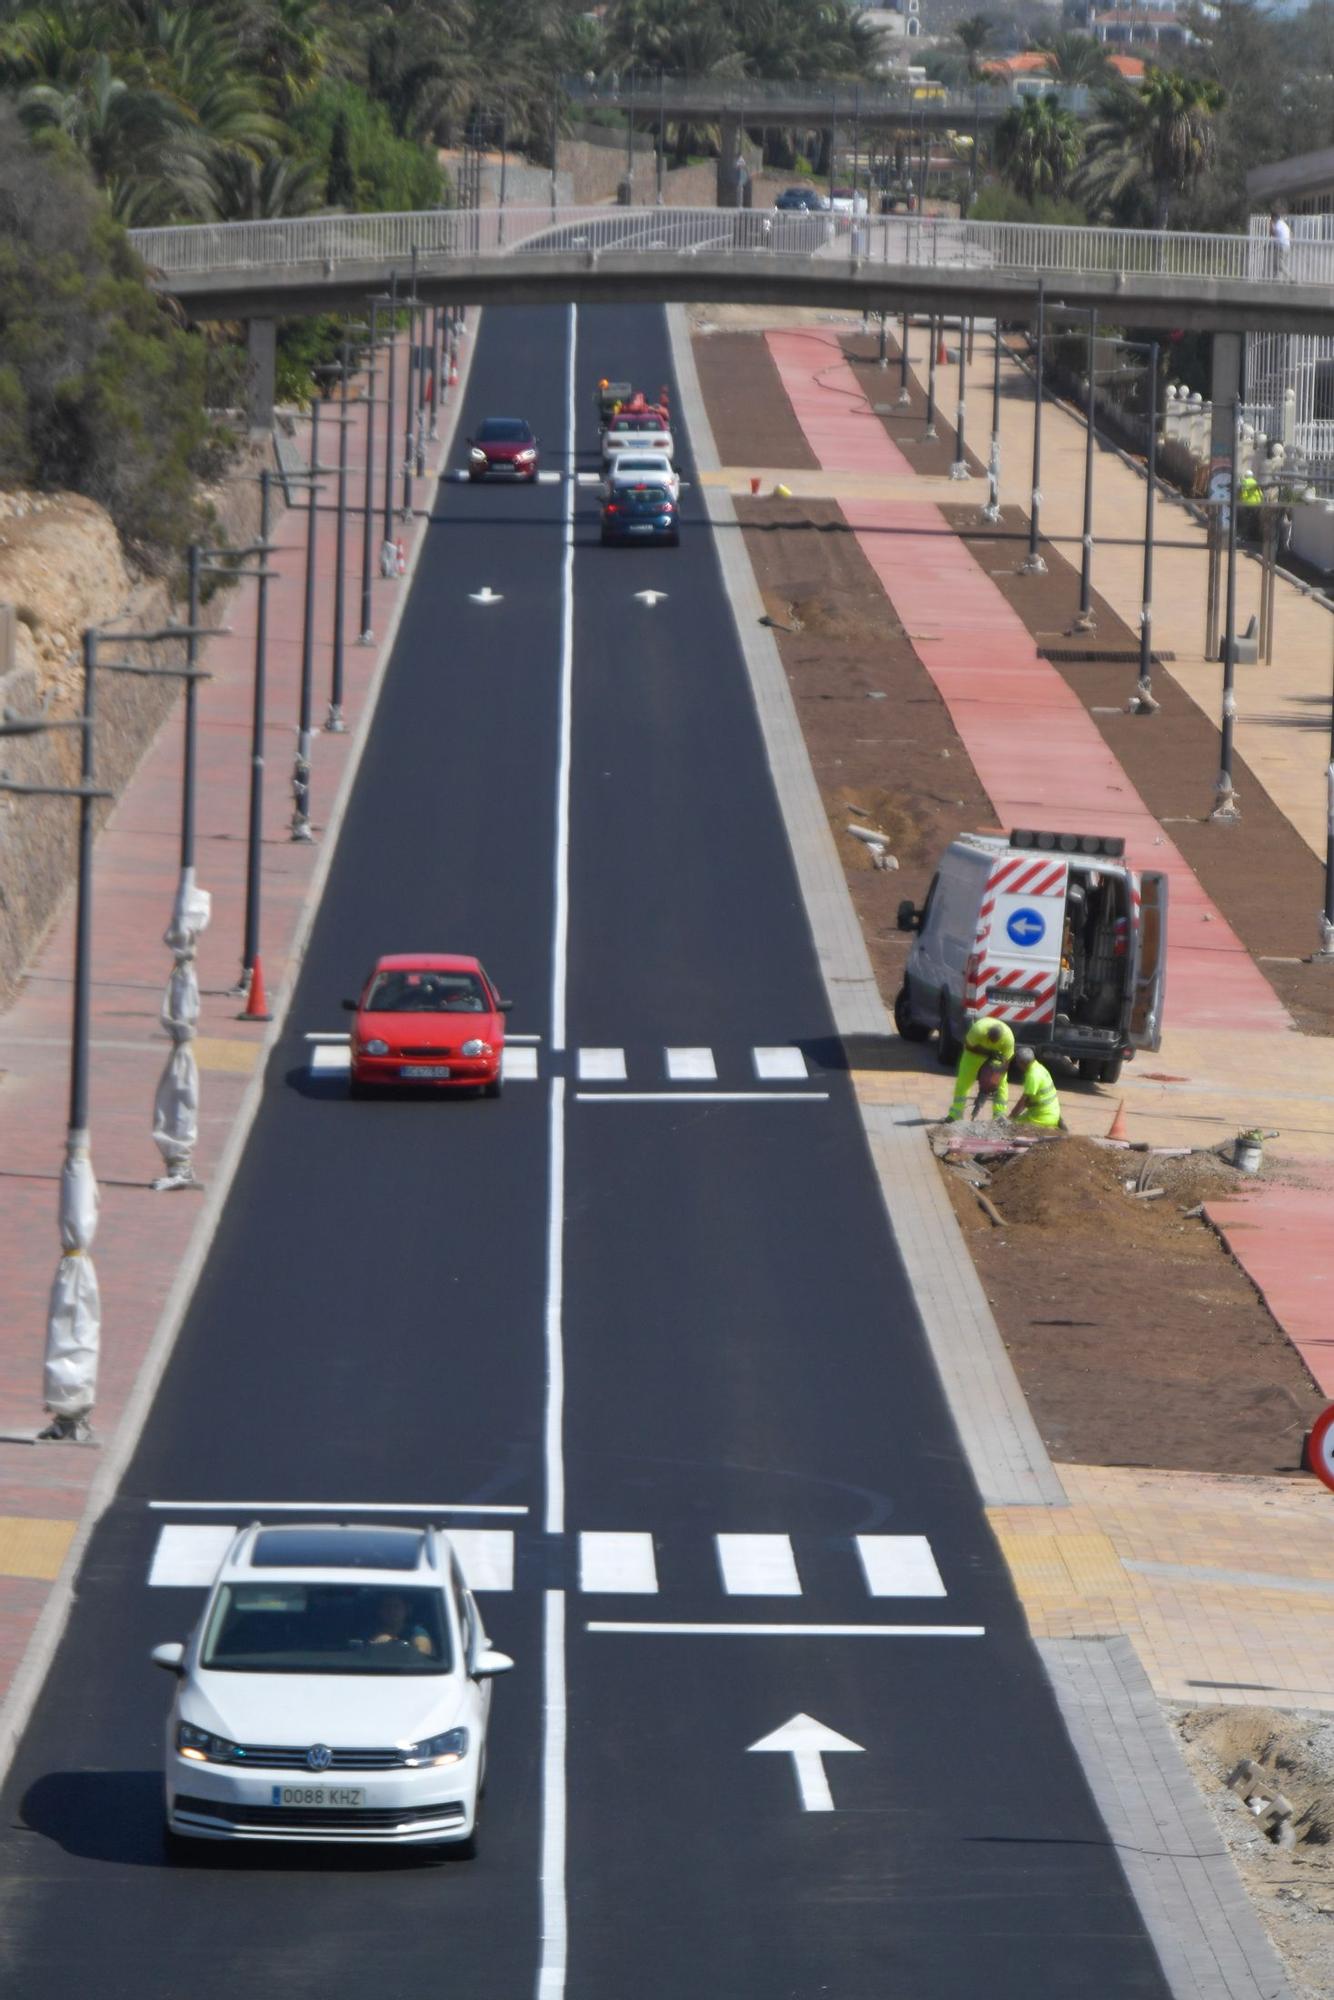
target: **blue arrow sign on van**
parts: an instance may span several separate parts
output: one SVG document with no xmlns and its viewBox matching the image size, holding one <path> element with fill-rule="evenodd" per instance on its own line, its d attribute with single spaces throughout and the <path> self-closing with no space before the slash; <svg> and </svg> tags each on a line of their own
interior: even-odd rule
<svg viewBox="0 0 1334 2000">
<path fill-rule="evenodd" d="M 1032 947 L 1041 941 L 1046 932 L 1046 920 L 1033 908 L 1021 908 L 1012 912 L 1006 924 L 1007 933 L 1012 942 L 1021 947 Z"/>
</svg>

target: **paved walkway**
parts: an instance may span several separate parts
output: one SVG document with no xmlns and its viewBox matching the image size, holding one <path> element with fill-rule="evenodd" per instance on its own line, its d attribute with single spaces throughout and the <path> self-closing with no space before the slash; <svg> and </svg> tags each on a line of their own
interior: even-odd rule
<svg viewBox="0 0 1334 2000">
<path fill-rule="evenodd" d="M 201 1107 L 196 1164 L 203 1190 L 154 1194 L 149 1183 L 163 1169 L 151 1136 L 154 1090 L 169 1049 L 157 1016 L 172 958 L 162 943 L 178 880 L 181 747 L 180 705 L 159 732 L 97 841 L 94 860 L 91 1131 L 102 1205 L 94 1256 L 102 1294 L 103 1346 L 95 1421 L 99 1438 L 112 1441 L 132 1399 L 152 1394 L 156 1329 L 187 1290 L 203 1246 L 196 1228 L 225 1172 L 266 1052 L 266 1027 L 240 1019 L 232 991 L 242 953 L 255 596 L 251 583 L 234 591 L 227 613 L 230 632 L 207 641 L 201 660 L 214 677 L 199 689 L 197 876 L 212 897 L 212 918 L 199 950 Z M 16 1442 L 42 1424 L 41 1387 L 47 1297 L 59 1253 L 55 1211 L 68 1091 L 73 911 L 67 908 L 37 952 L 17 1001 L 0 1021 L 0 1268 L 6 1278 L 0 1308 L 0 1705 L 112 1451 Z M 270 583 L 261 954 L 274 1007 L 297 962 L 326 850 L 321 842 L 360 746 L 359 724 L 378 681 L 407 581 L 373 579 L 372 622 L 377 644 L 359 647 L 361 519 L 349 514 L 346 549 L 345 709 L 350 733 L 324 734 L 332 658 L 336 517 L 318 513 L 312 845 L 290 839 L 308 513 L 300 503 L 275 523 L 277 581 Z M 353 400 L 349 436 L 349 504 L 361 505 L 367 406 Z M 377 507 L 383 499 L 384 410 L 380 410 L 374 484 Z M 396 524 L 412 560 L 422 523 Z M 414 482 L 418 507 L 432 498 L 434 476 Z M 319 443 L 325 464 L 336 431 L 326 423 Z M 303 461 L 308 456 L 308 426 L 295 440 Z M 377 518 L 371 561 L 378 567 L 381 528 Z M 403 417 L 404 347 L 396 423 Z"/>
<path fill-rule="evenodd" d="M 932 504 L 897 496 L 914 475 L 903 451 L 866 412 L 863 384 L 840 356 L 836 333 L 773 331 L 766 336 L 772 357 L 827 488 L 836 498 L 942 698 L 1002 825 L 1048 823 L 1079 831 L 1122 833 L 1138 865 L 1164 867 L 1171 878 L 1167 1023 L 1162 1050 L 1128 1067 L 1124 1084 L 1134 1137 L 1172 1144 L 1213 1144 L 1250 1125 L 1282 1133 L 1284 1153 L 1327 1167 L 1334 1188 L 1334 1039 L 1299 1036 L 1272 989 L 1170 839 L 1145 806 L 1077 696 L 1053 666 L 1040 658 L 1026 627 Z M 1334 1397 L 1334 1354 L 1318 1306 L 1334 1263 L 1334 1223 L 1318 1192 L 1270 1181 L 1220 1217 L 1234 1253 L 1262 1292 L 1322 1389 Z M 1052 453 L 1052 495 L 1044 468 L 1044 527 L 1053 528 L 1076 465 L 1082 505 L 1083 446 L 1076 455 L 1067 442 Z M 922 1094 L 906 1073 L 876 1073 L 865 1080 L 872 1101 L 910 1103 Z M 1098 1099 L 1069 1096 L 1065 1114 L 1075 1130 L 1106 1131 Z M 1144 490 L 1131 470 L 1112 460 L 1118 474 Z M 1292 779 L 1274 795 L 1284 810 Z M 1059 413 L 1081 440 L 1083 427 Z M 812 475 L 795 475 L 794 491 Z"/>
</svg>

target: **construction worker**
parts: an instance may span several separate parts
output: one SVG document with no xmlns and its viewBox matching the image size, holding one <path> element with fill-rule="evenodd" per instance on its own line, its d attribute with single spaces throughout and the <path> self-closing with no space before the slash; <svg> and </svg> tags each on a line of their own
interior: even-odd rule
<svg viewBox="0 0 1334 2000">
<path fill-rule="evenodd" d="M 1260 509 L 1264 503 L 1264 492 L 1252 470 L 1247 470 L 1242 476 L 1238 491 L 1238 509 L 1237 526 L 1239 535 L 1253 539 L 1258 537 L 1260 520 Z"/>
<path fill-rule="evenodd" d="M 981 1017 L 973 1022 L 966 1032 L 956 1074 L 954 1095 L 946 1118 L 952 1123 L 964 1117 L 969 1092 L 985 1065 L 999 1066 L 1001 1073 L 992 1102 L 992 1118 L 1005 1117 L 1008 1100 L 1007 1069 L 1014 1056 L 1015 1044 L 1012 1030 L 1004 1021 L 991 1017 Z"/>
<path fill-rule="evenodd" d="M 1062 1125 L 1059 1097 L 1049 1070 L 1038 1061 L 1032 1047 L 1021 1046 L 1015 1050 L 1013 1067 L 1023 1088 L 1023 1094 L 1012 1116 L 1012 1122 L 1055 1129 Z"/>
</svg>

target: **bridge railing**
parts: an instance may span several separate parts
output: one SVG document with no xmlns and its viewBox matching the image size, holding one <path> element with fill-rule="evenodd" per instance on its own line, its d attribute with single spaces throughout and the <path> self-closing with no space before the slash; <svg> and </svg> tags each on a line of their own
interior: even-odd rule
<svg viewBox="0 0 1334 2000">
<path fill-rule="evenodd" d="M 1027 279 L 1099 272 L 1244 282 L 1334 286 L 1334 242 L 1295 241 L 1286 250 L 1256 237 L 896 216 L 859 218 L 827 212 L 612 207 L 451 210 L 199 225 L 132 231 L 131 240 L 142 260 L 168 285 L 212 277 L 246 277 L 290 268 L 298 276 L 355 261 L 407 273 L 413 251 L 438 270 L 441 260 L 537 255 L 698 254 L 710 251 L 749 256 L 784 256 L 1018 273 Z"/>
</svg>

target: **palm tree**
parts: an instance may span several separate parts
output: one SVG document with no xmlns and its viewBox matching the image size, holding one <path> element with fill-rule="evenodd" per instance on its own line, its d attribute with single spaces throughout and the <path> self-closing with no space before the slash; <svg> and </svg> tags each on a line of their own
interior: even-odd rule
<svg viewBox="0 0 1334 2000">
<path fill-rule="evenodd" d="M 1046 70 L 1064 88 L 1098 88 L 1106 85 L 1113 75 L 1105 47 L 1094 36 L 1073 32 L 1060 32 L 1040 39 L 1033 45 L 1046 56 Z"/>
<path fill-rule="evenodd" d="M 1026 201 L 1058 197 L 1065 192 L 1079 163 L 1082 144 L 1081 130 L 1072 115 L 1060 106 L 1054 95 L 1027 98 L 1008 112 L 995 129 L 995 158 L 1006 180 Z"/>
<path fill-rule="evenodd" d="M 1150 68 L 1139 91 L 1120 84 L 1101 99 L 1099 116 L 1088 126 L 1086 163 L 1077 181 L 1077 191 L 1093 212 L 1123 221 L 1149 219 L 1158 230 L 1166 228 L 1173 200 L 1188 194 L 1213 162 L 1216 148 L 1216 115 L 1224 100 L 1221 88 L 1207 79 Z M 1145 170 L 1153 196 L 1151 217 L 1144 216 Z"/>
<path fill-rule="evenodd" d="M 956 22 L 952 31 L 954 40 L 966 58 L 968 78 L 976 82 L 982 73 L 981 57 L 993 34 L 994 23 L 991 17 L 980 13 L 965 17 Z"/>
<path fill-rule="evenodd" d="M 241 152 L 221 152 L 211 161 L 209 176 L 212 196 L 212 218 L 220 221 L 267 220 L 309 214 L 321 206 L 320 168 L 313 162 L 294 162 L 275 157 L 259 162 Z"/>
<path fill-rule="evenodd" d="M 206 177 L 187 114 L 167 96 L 150 88 L 132 85 L 114 73 L 109 56 L 95 56 L 81 82 L 70 86 L 34 84 L 19 99 L 19 113 L 30 130 L 57 129 L 71 139 L 85 158 L 96 180 L 106 192 L 113 215 L 126 226 L 145 225 L 207 213 L 210 203 Z"/>
</svg>

